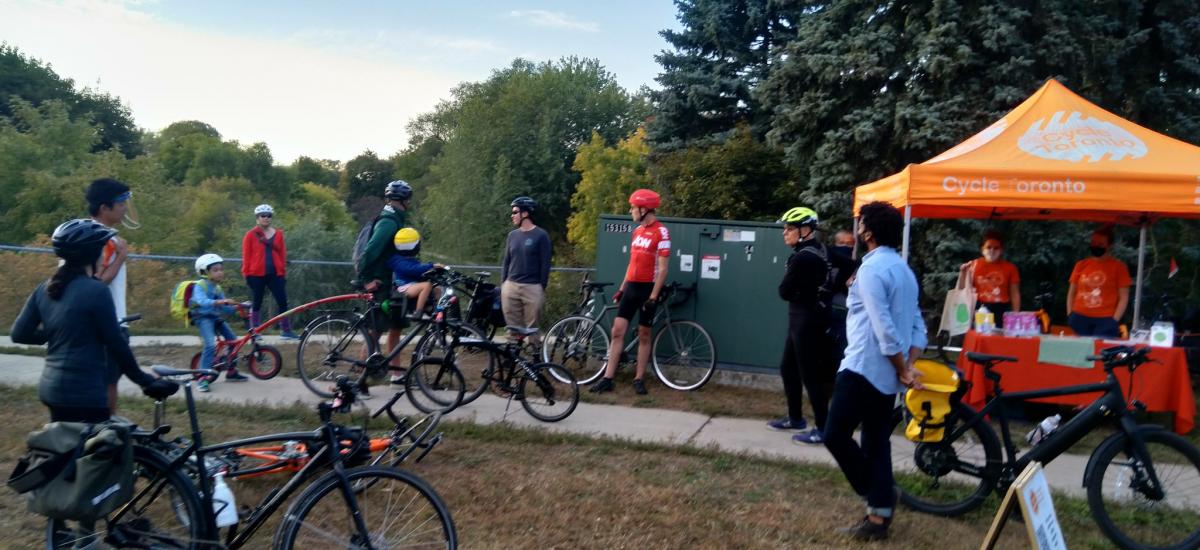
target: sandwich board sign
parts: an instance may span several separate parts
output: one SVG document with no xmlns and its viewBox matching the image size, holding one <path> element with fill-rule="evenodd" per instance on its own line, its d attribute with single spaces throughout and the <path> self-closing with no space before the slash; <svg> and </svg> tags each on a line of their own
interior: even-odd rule
<svg viewBox="0 0 1200 550">
<path fill-rule="evenodd" d="M 1038 550 L 1066 550 L 1067 546 L 1061 530 L 1051 496 L 1050 490 L 1040 462 L 1033 462 L 1026 467 L 1008 489 L 982 545 L 980 550 L 991 550 L 998 540 L 1001 531 L 1012 509 L 1019 506 L 1025 524 L 1031 547 Z"/>
</svg>

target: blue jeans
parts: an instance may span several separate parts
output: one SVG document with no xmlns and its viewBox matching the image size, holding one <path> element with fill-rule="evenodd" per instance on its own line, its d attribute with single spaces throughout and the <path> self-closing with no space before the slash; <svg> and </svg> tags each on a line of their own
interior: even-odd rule
<svg viewBox="0 0 1200 550">
<path fill-rule="evenodd" d="M 1075 333 L 1080 336 L 1110 337 L 1111 338 L 1119 337 L 1119 322 L 1109 317 L 1094 317 L 1084 316 L 1077 313 L 1071 313 L 1068 319 L 1068 324 Z"/>
<path fill-rule="evenodd" d="M 199 363 L 200 368 L 212 368 L 217 345 L 216 338 L 218 331 L 223 339 L 228 340 L 236 339 L 236 336 L 225 321 L 218 317 L 194 317 L 193 322 L 199 331 L 204 344 Z"/>
<path fill-rule="evenodd" d="M 890 449 L 890 436 L 892 429 L 895 396 L 882 394 L 864 377 L 852 371 L 843 370 L 838 372 L 829 412 L 824 431 L 825 444 L 856 493 L 867 500 L 868 508 L 867 513 L 883 517 L 892 517 L 895 503 L 894 482 Z M 860 444 L 853 440 L 853 431 L 861 425 Z"/>
</svg>

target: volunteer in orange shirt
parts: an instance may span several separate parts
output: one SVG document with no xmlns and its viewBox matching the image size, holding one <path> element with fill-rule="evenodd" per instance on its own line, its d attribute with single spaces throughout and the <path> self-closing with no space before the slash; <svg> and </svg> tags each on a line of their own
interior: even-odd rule
<svg viewBox="0 0 1200 550">
<path fill-rule="evenodd" d="M 1004 312 L 1020 310 L 1019 274 L 1015 265 L 1003 259 L 1003 239 L 997 232 L 987 232 L 984 237 L 981 249 L 981 257 L 961 265 L 957 287 L 962 288 L 967 280 L 971 281 L 976 293 L 977 306 L 985 306 L 994 314 L 999 322 Z"/>
<path fill-rule="evenodd" d="M 1109 255 L 1113 239 L 1111 228 L 1101 228 L 1092 233 L 1090 244 L 1091 257 L 1077 262 L 1070 277 L 1070 283 L 1067 299 L 1068 324 L 1075 333 L 1081 336 L 1119 337 L 1119 321 L 1125 312 L 1129 301 L 1129 291 L 1132 281 L 1125 263 Z"/>
</svg>

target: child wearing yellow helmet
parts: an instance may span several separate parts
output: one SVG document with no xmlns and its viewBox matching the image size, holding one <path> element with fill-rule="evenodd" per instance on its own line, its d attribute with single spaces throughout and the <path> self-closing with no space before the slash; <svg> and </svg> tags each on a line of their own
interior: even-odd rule
<svg viewBox="0 0 1200 550">
<path fill-rule="evenodd" d="M 425 306 L 434 290 L 432 283 L 424 279 L 423 275 L 432 269 L 445 267 L 441 264 L 420 262 L 417 257 L 420 251 L 421 237 L 416 229 L 409 227 L 399 229 L 393 238 L 393 242 L 397 252 L 388 259 L 388 265 L 393 273 L 393 279 L 397 292 L 416 300 L 414 314 L 410 317 L 416 320 L 422 319 Z"/>
</svg>

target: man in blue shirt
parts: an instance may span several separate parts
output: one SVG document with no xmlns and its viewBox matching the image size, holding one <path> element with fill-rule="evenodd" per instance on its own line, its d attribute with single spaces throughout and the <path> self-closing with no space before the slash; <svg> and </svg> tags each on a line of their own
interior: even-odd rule
<svg viewBox="0 0 1200 550">
<path fill-rule="evenodd" d="M 860 523 L 843 531 L 859 540 L 879 540 L 887 537 L 896 498 L 891 462 L 890 439 L 896 394 L 907 388 L 920 387 L 913 364 L 927 343 L 925 326 L 918 307 L 918 289 L 915 275 L 896 251 L 901 244 L 904 221 L 896 207 L 883 202 L 874 202 L 861 207 L 857 238 L 868 250 L 850 288 L 847 300 L 848 314 L 846 324 L 848 346 L 838 372 L 825 432 L 825 443 L 854 490 L 867 501 L 867 514 Z M 853 440 L 853 432 L 861 425 L 861 446 Z"/>
</svg>

